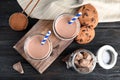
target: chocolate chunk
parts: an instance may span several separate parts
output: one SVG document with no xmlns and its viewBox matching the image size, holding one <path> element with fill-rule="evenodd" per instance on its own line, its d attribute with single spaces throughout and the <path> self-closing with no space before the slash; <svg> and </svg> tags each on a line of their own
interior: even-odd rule
<svg viewBox="0 0 120 80">
<path fill-rule="evenodd" d="M 86 67 L 90 64 L 90 60 L 85 59 L 81 59 L 79 64 L 81 65 L 79 66 Z"/>
<path fill-rule="evenodd" d="M 91 11 L 88 9 L 86 9 L 86 11 Z"/>
<path fill-rule="evenodd" d="M 84 52 L 79 52 L 82 54 L 84 54 Z"/>
<path fill-rule="evenodd" d="M 96 20 L 94 20 L 94 23 L 96 23 Z"/>
<path fill-rule="evenodd" d="M 13 69 L 22 74 L 24 73 L 24 71 L 22 67 L 21 62 L 18 62 L 13 65 Z"/>
<path fill-rule="evenodd" d="M 80 39 L 80 43 L 81 42 L 84 40 Z"/>
<path fill-rule="evenodd" d="M 86 26 L 90 29 L 92 28 L 90 26 Z"/>
<path fill-rule="evenodd" d="M 85 32 L 86 36 L 90 35 L 87 33 L 86 33 Z"/>
<path fill-rule="evenodd" d="M 86 25 L 85 21 L 84 23 L 83 21 L 83 25 Z"/>
<path fill-rule="evenodd" d="M 84 22 L 83 25 L 86 26 L 90 26 L 88 24 Z"/>
<path fill-rule="evenodd" d="M 69 60 L 70 54 L 68 55 L 64 58 L 62 60 L 63 62 L 67 62 Z"/>
<path fill-rule="evenodd" d="M 96 14 L 96 11 L 94 9 L 93 12 L 94 13 Z"/>
<path fill-rule="evenodd" d="M 85 8 L 85 4 L 83 7 L 83 11 Z"/>
<path fill-rule="evenodd" d="M 84 53 L 83 56 L 84 59 L 91 60 L 92 57 L 91 56 L 89 53 Z"/>
<path fill-rule="evenodd" d="M 88 13 L 86 12 L 82 15 L 88 16 Z"/>
<path fill-rule="evenodd" d="M 88 37 L 87 41 L 89 41 L 91 39 Z"/>
<path fill-rule="evenodd" d="M 87 31 L 90 31 L 88 30 L 90 29 L 86 28 Z"/>
<path fill-rule="evenodd" d="M 93 60 L 92 58 L 88 66 L 90 68 L 92 68 L 93 64 Z"/>
<path fill-rule="evenodd" d="M 78 68 L 78 70 L 80 70 L 82 72 L 89 72 L 90 71 L 89 68 L 85 67 L 83 68 Z"/>
<path fill-rule="evenodd" d="M 74 62 L 76 67 L 79 68 L 80 66 L 78 61 L 76 59 Z"/>
<path fill-rule="evenodd" d="M 91 38 L 91 35 L 89 35 L 89 38 Z"/>
<path fill-rule="evenodd" d="M 84 14 L 83 12 L 82 18 L 86 18 L 84 17 L 89 15 L 88 14 L 86 11 Z"/>
<path fill-rule="evenodd" d="M 83 53 L 83 58 L 86 59 L 88 55 L 88 53 Z"/>
<path fill-rule="evenodd" d="M 78 60 L 83 59 L 83 55 L 79 53 L 78 52 L 75 58 L 75 60 Z"/>
<path fill-rule="evenodd" d="M 96 20 L 93 18 L 91 18 L 92 23 L 94 21 Z"/>
<path fill-rule="evenodd" d="M 90 30 L 89 31 L 93 30 L 93 25 L 90 25 L 86 27 Z"/>
<path fill-rule="evenodd" d="M 84 18 L 84 15 L 82 15 L 82 18 Z"/>
<path fill-rule="evenodd" d="M 82 30 L 82 32 L 85 32 L 87 30 Z"/>
</svg>

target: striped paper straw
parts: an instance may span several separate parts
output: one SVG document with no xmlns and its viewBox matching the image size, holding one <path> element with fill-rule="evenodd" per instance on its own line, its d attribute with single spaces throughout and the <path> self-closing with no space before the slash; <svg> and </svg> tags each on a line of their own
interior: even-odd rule
<svg viewBox="0 0 120 80">
<path fill-rule="evenodd" d="M 69 24 L 73 24 L 71 23 L 75 22 L 75 19 L 76 21 L 79 17 L 80 16 L 83 14 L 80 12 L 79 13 L 75 15 L 75 17 L 71 19 L 68 23 Z"/>
<path fill-rule="evenodd" d="M 51 34 L 51 31 L 48 31 L 44 38 L 41 42 L 41 43 L 43 46 Z"/>
</svg>

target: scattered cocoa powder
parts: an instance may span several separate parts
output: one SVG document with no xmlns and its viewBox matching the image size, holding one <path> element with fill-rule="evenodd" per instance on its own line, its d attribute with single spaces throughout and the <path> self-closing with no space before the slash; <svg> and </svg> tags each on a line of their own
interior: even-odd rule
<svg viewBox="0 0 120 80">
<path fill-rule="evenodd" d="M 27 17 L 23 14 L 18 12 L 19 13 L 15 13 L 10 16 L 9 20 L 9 24 L 12 29 L 16 31 L 21 31 L 25 29 L 26 29 L 27 25 L 28 25 L 28 21 Z"/>
</svg>

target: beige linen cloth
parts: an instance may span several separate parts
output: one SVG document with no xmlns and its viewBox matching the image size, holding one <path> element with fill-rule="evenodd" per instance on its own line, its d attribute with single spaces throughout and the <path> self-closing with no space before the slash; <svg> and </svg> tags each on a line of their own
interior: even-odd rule
<svg viewBox="0 0 120 80">
<path fill-rule="evenodd" d="M 70 13 L 74 14 L 79 7 L 85 4 L 90 3 L 93 5 L 94 5 L 98 12 L 99 16 L 99 22 L 111 22 L 120 21 L 120 0 L 40 0 L 40 1 L 34 10 L 31 14 L 30 17 L 40 19 L 52 20 L 59 15 L 63 13 Z M 22 8 L 23 10 L 27 4 L 28 4 L 30 0 L 17 0 L 20 5 Z M 38 0 L 33 0 L 33 1 L 25 12 L 26 12 L 28 15 L 34 5 L 37 1 Z"/>
</svg>

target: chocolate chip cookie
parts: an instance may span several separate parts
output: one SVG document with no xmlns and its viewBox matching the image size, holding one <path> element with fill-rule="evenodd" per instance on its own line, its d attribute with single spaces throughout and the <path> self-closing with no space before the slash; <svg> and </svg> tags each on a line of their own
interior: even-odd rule
<svg viewBox="0 0 120 80">
<path fill-rule="evenodd" d="M 82 16 L 79 17 L 79 20 L 82 26 L 90 26 L 91 28 L 95 28 L 97 26 L 98 22 L 98 15 L 97 11 L 94 6 L 90 5 L 92 4 L 87 4 L 85 5 L 84 5 L 81 7 L 80 8 L 78 11 L 78 12 L 82 12 Z"/>
<path fill-rule="evenodd" d="M 75 39 L 77 43 L 82 44 L 86 44 L 92 41 L 95 36 L 95 30 L 93 28 L 85 26 L 83 26 L 83 28 L 82 26 L 78 35 Z"/>
</svg>

